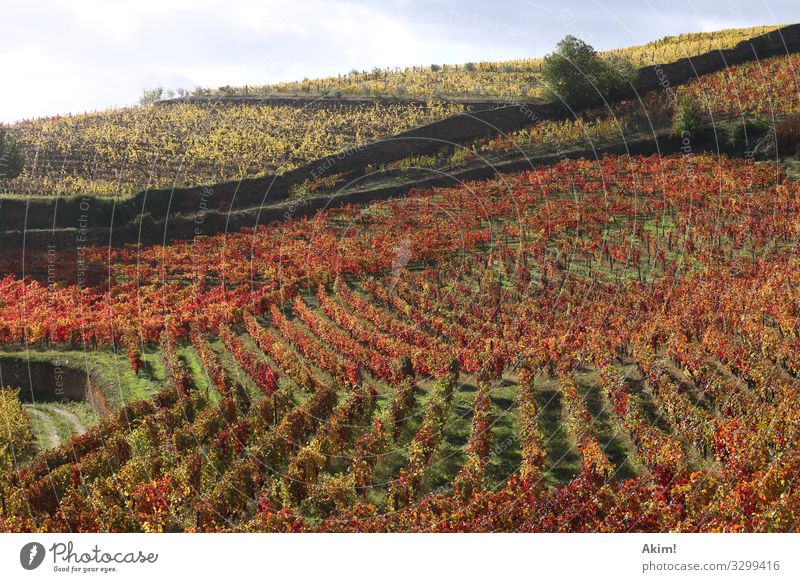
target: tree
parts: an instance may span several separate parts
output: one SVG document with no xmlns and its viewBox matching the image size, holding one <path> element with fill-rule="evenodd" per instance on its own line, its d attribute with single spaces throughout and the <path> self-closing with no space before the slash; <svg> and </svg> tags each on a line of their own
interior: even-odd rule
<svg viewBox="0 0 800 582">
<path fill-rule="evenodd" d="M 612 62 L 604 59 L 588 44 L 572 35 L 568 35 L 558 43 L 554 52 L 544 57 L 542 67 L 542 78 L 551 97 L 555 100 L 562 101 L 571 108 L 581 108 L 596 103 L 601 97 L 631 81 L 634 73 L 633 67 L 619 58 Z"/>
<path fill-rule="evenodd" d="M 672 125 L 674 133 L 679 137 L 691 139 L 698 136 L 703 127 L 703 120 L 702 111 L 699 105 L 693 96 L 689 94 L 682 94 L 677 101 L 674 112 Z"/>
<path fill-rule="evenodd" d="M 163 87 L 158 86 L 151 89 L 143 89 L 143 93 L 139 100 L 139 105 L 149 105 L 154 103 L 159 100 L 163 98 L 164 91 Z"/>
<path fill-rule="evenodd" d="M 3 129 L 0 127 L 0 183 L 6 180 L 10 180 L 16 178 L 22 172 L 24 165 L 24 156 L 17 146 L 16 140 Z"/>
</svg>

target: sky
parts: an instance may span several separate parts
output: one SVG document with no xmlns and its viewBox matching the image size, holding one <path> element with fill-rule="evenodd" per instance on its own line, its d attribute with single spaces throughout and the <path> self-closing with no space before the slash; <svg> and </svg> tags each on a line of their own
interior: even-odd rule
<svg viewBox="0 0 800 582">
<path fill-rule="evenodd" d="M 113 0 L 3 0 L 0 9 L 0 72 L 3 89 L 0 93 L 0 122 L 11 122 L 27 118 L 88 111 L 135 104 L 144 87 L 193 88 L 197 86 L 252 85 L 333 75 L 355 69 L 525 58 L 545 55 L 566 34 L 574 34 L 601 50 L 644 43 L 666 35 L 800 21 L 800 0 L 556 0 L 326 0 L 139 0 L 124 2 Z"/>
</svg>

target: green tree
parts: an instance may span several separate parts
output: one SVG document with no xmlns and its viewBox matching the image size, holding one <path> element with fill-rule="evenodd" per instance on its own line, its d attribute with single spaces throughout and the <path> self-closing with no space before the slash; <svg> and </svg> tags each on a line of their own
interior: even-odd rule
<svg viewBox="0 0 800 582">
<path fill-rule="evenodd" d="M 692 95 L 686 94 L 682 94 L 678 98 L 673 115 L 672 126 L 674 132 L 677 136 L 691 139 L 697 137 L 702 130 L 704 125 L 702 111 L 696 100 Z"/>
<path fill-rule="evenodd" d="M 24 166 L 24 157 L 22 153 L 19 149 L 14 138 L 0 127 L 0 183 L 6 180 L 10 180 L 17 177 L 22 171 Z"/>
<path fill-rule="evenodd" d="M 164 95 L 164 91 L 163 87 L 158 86 L 150 89 L 147 88 L 143 89 L 142 95 L 139 99 L 139 104 L 143 106 L 152 104 L 161 99 Z M 224 88 L 220 88 L 221 92 Z"/>
<path fill-rule="evenodd" d="M 541 72 L 546 89 L 552 99 L 562 101 L 572 108 L 581 108 L 595 103 L 615 89 L 621 88 L 633 79 L 635 71 L 629 63 L 617 57 L 613 62 L 602 58 L 593 47 L 572 35 L 568 35 L 558 43 L 554 52 L 544 57 Z"/>
</svg>

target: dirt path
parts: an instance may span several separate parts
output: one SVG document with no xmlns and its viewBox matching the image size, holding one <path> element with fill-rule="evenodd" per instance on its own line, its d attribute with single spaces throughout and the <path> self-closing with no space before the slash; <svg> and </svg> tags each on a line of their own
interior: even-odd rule
<svg viewBox="0 0 800 582">
<path fill-rule="evenodd" d="M 36 436 L 41 436 L 46 448 L 54 448 L 60 445 L 60 439 L 55 425 L 49 416 L 44 412 L 31 407 L 25 407 L 26 413 L 31 417 L 33 417 L 37 420 L 35 421 L 41 428 L 41 434 Z"/>
<path fill-rule="evenodd" d="M 86 429 L 77 415 L 68 410 L 55 406 L 48 407 L 50 411 L 63 417 L 70 423 L 73 428 L 74 434 L 81 435 L 85 433 Z"/>
</svg>

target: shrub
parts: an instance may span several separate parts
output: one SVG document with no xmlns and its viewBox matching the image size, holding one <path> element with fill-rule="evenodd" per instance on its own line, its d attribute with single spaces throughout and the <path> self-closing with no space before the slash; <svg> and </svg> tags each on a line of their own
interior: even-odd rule
<svg viewBox="0 0 800 582">
<path fill-rule="evenodd" d="M 21 173 L 24 166 L 24 158 L 22 153 L 18 148 L 15 139 L 0 127 L 0 184 L 5 180 L 10 180 L 15 178 Z"/>
<path fill-rule="evenodd" d="M 775 136 L 777 149 L 779 155 L 785 155 L 794 156 L 800 153 L 800 115 L 792 115 L 779 122 L 775 128 Z"/>
<path fill-rule="evenodd" d="M 542 77 L 550 97 L 555 100 L 560 100 L 572 108 L 582 108 L 596 103 L 601 97 L 621 88 L 632 79 L 633 69 L 631 65 L 623 66 L 623 62 L 617 59 L 612 63 L 601 58 L 592 46 L 569 34 L 558 43 L 554 52 L 544 57 L 541 72 Z"/>
<path fill-rule="evenodd" d="M 18 468 L 18 463 L 24 460 L 33 451 L 33 437 L 27 416 L 19 400 L 19 391 L 8 388 L 0 388 L 0 426 L 0 473 L 7 473 Z"/>
<path fill-rule="evenodd" d="M 685 94 L 680 96 L 677 102 L 673 116 L 672 127 L 674 132 L 677 136 L 691 139 L 699 135 L 703 128 L 703 120 L 702 111 L 699 105 L 693 96 Z"/>
<path fill-rule="evenodd" d="M 728 129 L 728 144 L 732 147 L 738 147 L 749 148 L 758 142 L 770 128 L 763 120 L 756 119 L 736 120 Z"/>
</svg>

